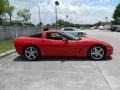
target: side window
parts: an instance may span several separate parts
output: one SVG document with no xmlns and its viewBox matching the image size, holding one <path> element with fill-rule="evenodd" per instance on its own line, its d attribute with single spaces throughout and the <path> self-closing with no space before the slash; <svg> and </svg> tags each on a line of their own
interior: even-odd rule
<svg viewBox="0 0 120 90">
<path fill-rule="evenodd" d="M 37 33 L 37 34 L 32 35 L 29 37 L 40 38 L 42 37 L 42 34 L 41 33 Z"/>
<path fill-rule="evenodd" d="M 46 38 L 48 39 L 59 40 L 63 40 L 63 37 L 60 33 L 56 32 L 50 32 L 49 34 L 48 32 Z"/>
<path fill-rule="evenodd" d="M 67 28 L 69 29 L 64 29 L 64 31 L 73 31 L 73 29 L 71 29 Z"/>
</svg>

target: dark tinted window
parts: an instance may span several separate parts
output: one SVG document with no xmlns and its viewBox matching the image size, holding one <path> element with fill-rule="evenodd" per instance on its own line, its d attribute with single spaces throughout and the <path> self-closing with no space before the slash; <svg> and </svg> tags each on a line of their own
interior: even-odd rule
<svg viewBox="0 0 120 90">
<path fill-rule="evenodd" d="M 64 29 L 64 31 L 73 31 L 73 29 L 71 29 L 67 28 L 69 29 Z"/>
<path fill-rule="evenodd" d="M 41 38 L 42 37 L 42 33 L 37 33 L 31 36 L 29 37 Z"/>
<path fill-rule="evenodd" d="M 46 35 L 47 39 L 59 40 L 62 40 L 63 38 L 63 37 L 60 33 L 56 32 L 50 32 L 52 33 L 47 33 L 47 37 Z"/>
</svg>

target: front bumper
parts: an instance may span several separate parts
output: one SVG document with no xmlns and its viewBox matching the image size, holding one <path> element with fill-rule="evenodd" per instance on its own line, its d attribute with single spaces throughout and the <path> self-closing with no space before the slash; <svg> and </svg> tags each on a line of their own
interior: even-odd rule
<svg viewBox="0 0 120 90">
<path fill-rule="evenodd" d="M 107 56 L 111 56 L 113 53 L 113 48 L 112 47 L 108 47 L 107 50 Z"/>
</svg>

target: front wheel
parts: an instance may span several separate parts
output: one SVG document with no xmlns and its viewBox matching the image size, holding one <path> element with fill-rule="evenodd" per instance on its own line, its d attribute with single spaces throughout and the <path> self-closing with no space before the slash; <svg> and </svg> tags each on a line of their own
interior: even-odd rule
<svg viewBox="0 0 120 90">
<path fill-rule="evenodd" d="M 39 56 L 39 52 L 38 48 L 37 48 L 33 46 L 29 46 L 25 48 L 24 53 L 24 57 L 28 60 L 36 60 Z"/>
<path fill-rule="evenodd" d="M 89 51 L 88 56 L 90 59 L 96 60 L 100 60 L 105 58 L 106 53 L 104 48 L 100 46 L 96 46 L 92 47 Z"/>
</svg>

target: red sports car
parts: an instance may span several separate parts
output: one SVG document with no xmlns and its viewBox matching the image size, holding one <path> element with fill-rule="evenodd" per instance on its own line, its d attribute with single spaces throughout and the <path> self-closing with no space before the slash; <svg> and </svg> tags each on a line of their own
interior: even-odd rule
<svg viewBox="0 0 120 90">
<path fill-rule="evenodd" d="M 35 60 L 40 57 L 44 56 L 45 57 L 58 56 L 58 57 L 62 56 L 69 57 L 67 56 L 76 57 L 89 57 L 91 59 L 95 60 L 99 60 L 103 59 L 107 56 L 109 56 L 113 54 L 113 47 L 110 45 L 102 41 L 91 38 L 85 37 L 78 38 L 71 35 L 67 33 L 57 30 L 51 30 L 47 31 L 44 31 L 40 33 L 35 34 L 30 36 L 24 37 L 19 37 L 14 39 L 14 43 L 17 53 L 29 60 Z"/>
</svg>

